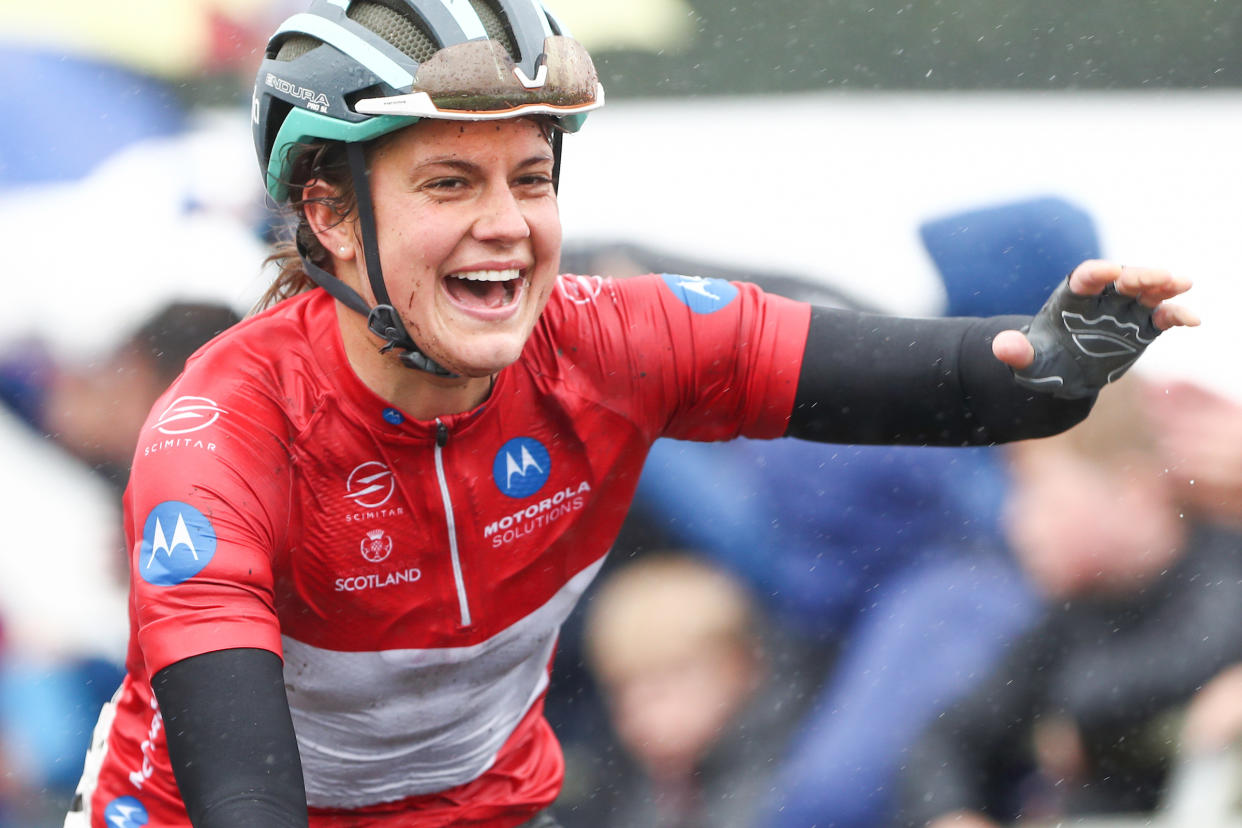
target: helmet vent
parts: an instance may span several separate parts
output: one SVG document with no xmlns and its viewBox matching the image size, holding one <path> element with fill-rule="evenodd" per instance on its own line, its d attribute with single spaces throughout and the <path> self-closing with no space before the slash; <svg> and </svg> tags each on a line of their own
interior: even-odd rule
<svg viewBox="0 0 1242 828">
<path fill-rule="evenodd" d="M 471 5 L 480 19 L 489 38 L 499 42 L 510 56 L 516 61 L 521 59 L 510 30 L 502 11 L 494 0 L 470 0 Z"/>
<path fill-rule="evenodd" d="M 370 30 L 416 62 L 421 63 L 429 59 L 437 52 L 439 47 L 431 36 L 425 32 L 416 20 L 388 5 L 378 2 L 369 2 L 365 1 L 351 3 L 347 13 L 348 17 Z"/>
<path fill-rule="evenodd" d="M 322 44 L 322 40 L 306 35 L 294 34 L 284 40 L 275 56 L 275 60 L 288 62 L 302 56 Z"/>
</svg>

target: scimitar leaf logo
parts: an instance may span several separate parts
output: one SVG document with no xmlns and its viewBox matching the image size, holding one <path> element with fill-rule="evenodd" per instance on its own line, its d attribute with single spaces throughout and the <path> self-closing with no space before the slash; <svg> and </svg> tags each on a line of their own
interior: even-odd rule
<svg viewBox="0 0 1242 828">
<path fill-rule="evenodd" d="M 359 507 L 376 508 L 385 504 L 391 497 L 395 488 L 395 482 L 391 470 L 385 465 L 377 461 L 369 461 L 356 466 L 347 479 L 345 497 L 354 501 Z"/>
<path fill-rule="evenodd" d="M 168 435 L 177 435 L 190 433 L 204 429 L 213 424 L 222 414 L 228 413 L 209 398 L 195 396 L 180 396 L 163 411 L 154 425 L 161 432 Z"/>
<path fill-rule="evenodd" d="M 216 534 L 209 520 L 195 507 L 179 501 L 165 501 L 151 510 L 145 523 L 138 564 L 139 573 L 144 580 L 155 586 L 175 586 L 199 573 L 212 560 L 216 547 Z"/>
<path fill-rule="evenodd" d="M 1103 315 L 1093 318 L 1088 318 L 1081 314 L 1062 311 L 1063 323 L 1078 347 L 1086 355 L 1099 358 L 1122 356 L 1133 354 L 1137 357 L 1142 348 L 1154 342 L 1154 337 L 1143 338 L 1139 325 L 1129 322 L 1124 322 L 1110 315 Z"/>
</svg>

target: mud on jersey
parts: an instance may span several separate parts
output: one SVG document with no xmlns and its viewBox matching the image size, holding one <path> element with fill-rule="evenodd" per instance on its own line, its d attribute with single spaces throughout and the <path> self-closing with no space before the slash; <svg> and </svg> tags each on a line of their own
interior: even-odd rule
<svg viewBox="0 0 1242 828">
<path fill-rule="evenodd" d="M 265 648 L 281 655 L 314 826 L 333 824 L 332 813 L 349 812 L 351 825 L 397 825 L 417 810 L 421 826 L 529 814 L 555 799 L 563 772 L 562 755 L 540 711 L 557 630 L 598 570 L 628 508 L 649 446 L 659 436 L 704 440 L 781 435 L 792 407 L 810 309 L 740 283 L 665 275 L 618 280 L 563 275 L 519 362 L 501 371 L 488 401 L 471 411 L 425 422 L 411 420 L 360 383 L 344 357 L 333 300 L 320 289 L 302 294 L 238 326 L 199 353 L 155 407 L 142 433 L 124 507 L 132 570 L 129 666 L 91 806 L 94 826 L 188 825 L 172 775 L 150 676 L 175 661 L 221 648 Z"/>
</svg>

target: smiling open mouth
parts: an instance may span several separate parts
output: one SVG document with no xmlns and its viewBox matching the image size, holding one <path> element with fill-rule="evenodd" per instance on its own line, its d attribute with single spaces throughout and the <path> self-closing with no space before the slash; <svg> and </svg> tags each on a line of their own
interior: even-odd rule
<svg viewBox="0 0 1242 828">
<path fill-rule="evenodd" d="M 519 270 L 515 269 L 464 272 L 451 274 L 445 280 L 445 288 L 452 300 L 463 307 L 481 310 L 493 310 L 507 307 L 515 301 L 524 278 Z"/>
</svg>

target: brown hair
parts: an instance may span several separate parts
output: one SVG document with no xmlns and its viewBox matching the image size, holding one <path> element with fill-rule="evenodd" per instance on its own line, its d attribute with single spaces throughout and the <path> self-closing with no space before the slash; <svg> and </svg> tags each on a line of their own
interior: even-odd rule
<svg viewBox="0 0 1242 828">
<path fill-rule="evenodd" d="M 286 218 L 284 229 L 286 237 L 275 241 L 272 253 L 264 260 L 264 268 L 274 264 L 278 269 L 274 279 L 257 303 L 256 311 L 316 287 L 305 271 L 299 249 L 305 251 L 310 261 L 322 267 L 327 265 L 330 258 L 306 219 L 305 206 L 314 203 L 327 204 L 341 221 L 348 220 L 356 208 L 356 196 L 346 158 L 345 145 L 337 141 L 292 144 L 288 149 L 288 162 L 285 166 L 290 172 L 287 184 L 290 195 L 288 202 L 280 207 Z M 324 182 L 338 192 L 336 196 L 304 199 L 306 184 L 316 180 Z"/>
</svg>

